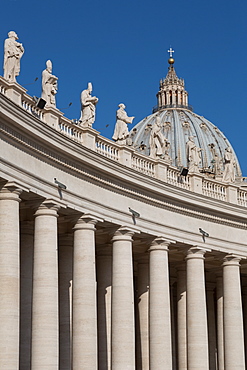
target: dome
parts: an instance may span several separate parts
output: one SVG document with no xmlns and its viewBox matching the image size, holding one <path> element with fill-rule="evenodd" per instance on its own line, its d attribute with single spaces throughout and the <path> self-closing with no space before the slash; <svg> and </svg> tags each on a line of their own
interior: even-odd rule
<svg viewBox="0 0 247 370">
<path fill-rule="evenodd" d="M 131 130 L 133 145 L 136 150 L 154 158 L 162 158 L 169 161 L 171 165 L 181 168 L 188 168 L 187 143 L 191 137 L 197 148 L 200 148 L 200 162 L 198 167 L 199 171 L 207 174 L 211 176 L 221 176 L 224 168 L 224 155 L 227 148 L 231 148 L 234 157 L 236 176 L 241 178 L 241 171 L 237 157 L 230 143 L 223 133 L 212 123 L 203 117 L 193 112 L 192 107 L 188 105 L 188 95 L 184 88 L 184 80 L 178 78 L 175 71 L 173 64 L 170 64 L 166 78 L 160 81 L 160 89 L 157 95 L 158 105 L 153 109 L 153 113 L 142 120 Z M 152 152 L 151 133 L 157 119 L 158 118 L 159 133 L 163 136 L 165 150 L 155 155 Z"/>
</svg>

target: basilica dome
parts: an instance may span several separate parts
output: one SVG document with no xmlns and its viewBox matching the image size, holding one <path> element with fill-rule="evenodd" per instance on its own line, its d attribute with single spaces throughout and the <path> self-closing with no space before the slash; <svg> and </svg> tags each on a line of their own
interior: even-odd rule
<svg viewBox="0 0 247 370">
<path fill-rule="evenodd" d="M 152 130 L 158 117 L 159 121 L 160 133 L 163 137 L 166 144 L 165 155 L 155 156 L 167 160 L 174 166 L 180 169 L 184 168 L 188 168 L 187 143 L 192 137 L 196 146 L 201 149 L 199 171 L 212 176 L 221 176 L 224 168 L 224 155 L 227 148 L 231 148 L 235 162 L 235 169 L 237 178 L 241 177 L 241 171 L 237 157 L 230 143 L 223 133 L 212 123 L 205 118 L 193 112 L 192 108 L 188 103 L 188 94 L 184 87 L 184 80 L 179 78 L 176 73 L 174 67 L 174 58 L 168 60 L 169 66 L 167 76 L 160 81 L 160 88 L 157 97 L 158 104 L 153 109 L 153 113 L 142 120 L 131 130 L 131 135 L 134 148 L 138 151 L 148 156 L 152 156 L 152 141 L 151 136 Z"/>
</svg>

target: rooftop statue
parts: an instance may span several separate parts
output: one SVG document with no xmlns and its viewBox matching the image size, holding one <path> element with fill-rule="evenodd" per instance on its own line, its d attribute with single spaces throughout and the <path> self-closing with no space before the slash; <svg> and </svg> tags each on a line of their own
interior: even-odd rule
<svg viewBox="0 0 247 370">
<path fill-rule="evenodd" d="M 9 38 L 5 40 L 4 47 L 4 63 L 3 67 L 4 71 L 4 77 L 7 81 L 12 82 L 16 82 L 16 76 L 18 76 L 20 71 L 20 60 L 24 52 L 24 48 L 21 43 L 17 42 L 18 38 L 17 34 L 13 31 L 11 31 L 7 34 Z"/>
<path fill-rule="evenodd" d="M 88 88 L 82 91 L 81 96 L 81 116 L 79 121 L 81 126 L 86 127 L 92 127 L 92 126 L 95 121 L 96 104 L 97 104 L 99 99 L 95 96 L 91 96 L 92 90 L 92 83 L 88 82 Z"/>
<path fill-rule="evenodd" d="M 46 68 L 42 73 L 42 99 L 46 100 L 46 105 L 56 107 L 56 103 L 55 96 L 57 93 L 58 86 L 57 85 L 58 78 L 56 76 L 52 75 L 52 63 L 49 59 L 46 63 Z"/>
<path fill-rule="evenodd" d="M 125 106 L 122 102 L 120 105 L 119 103 L 119 108 L 116 113 L 116 121 L 114 133 L 112 139 L 116 141 L 117 143 L 122 144 L 128 144 L 129 132 L 127 124 L 131 124 L 133 120 L 135 117 L 134 116 L 130 117 L 129 118 L 125 110 Z"/>
<path fill-rule="evenodd" d="M 233 153 L 231 148 L 229 147 L 227 148 L 226 148 L 224 156 L 224 166 L 223 179 L 221 179 L 225 182 L 229 182 L 233 183 L 235 180 L 235 165 L 236 165 Z"/>
<path fill-rule="evenodd" d="M 161 131 L 161 121 L 160 116 L 156 116 L 154 123 L 152 127 L 149 141 L 150 149 L 150 157 L 155 158 L 168 157 L 169 148 L 170 144 L 164 136 Z"/>
<path fill-rule="evenodd" d="M 196 146 L 196 145 L 194 142 L 194 137 L 192 136 L 190 136 L 188 141 L 186 144 L 187 153 L 188 169 L 190 173 L 198 173 L 199 171 L 199 165 L 201 161 L 201 153 L 202 149 Z"/>
</svg>

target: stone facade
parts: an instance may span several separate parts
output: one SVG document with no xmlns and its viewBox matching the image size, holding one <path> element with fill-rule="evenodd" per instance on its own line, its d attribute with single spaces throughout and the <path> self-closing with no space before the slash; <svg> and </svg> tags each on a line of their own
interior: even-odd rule
<svg viewBox="0 0 247 370">
<path fill-rule="evenodd" d="M 0 287 L 0 369 L 13 370 L 66 370 L 70 369 L 107 370 L 202 370 L 245 370 L 247 289 L 247 193 L 242 184 L 227 184 L 199 173 L 181 177 L 179 169 L 162 159 L 149 158 L 130 147 L 117 144 L 103 137 L 91 127 L 79 127 L 66 118 L 56 108 L 39 109 L 21 86 L 0 79 L 0 186 L 0 275 L 2 283 Z M 128 208 L 140 215 L 135 218 Z"/>
</svg>

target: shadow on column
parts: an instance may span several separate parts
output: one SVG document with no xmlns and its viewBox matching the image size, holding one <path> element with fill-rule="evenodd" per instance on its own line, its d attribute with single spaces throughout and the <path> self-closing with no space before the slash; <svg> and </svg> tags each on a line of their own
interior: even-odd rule
<svg viewBox="0 0 247 370">
<path fill-rule="evenodd" d="M 71 332 L 72 324 L 71 326 L 72 314 L 72 273 L 72 254 L 73 250 L 71 246 L 61 246 L 60 244 L 59 249 L 59 370 L 71 370 Z"/>
<path fill-rule="evenodd" d="M 112 271 L 111 266 L 112 257 L 109 255 L 106 256 L 102 255 L 98 255 L 97 258 L 96 272 L 97 276 L 97 319 L 98 341 L 98 370 L 107 370 L 111 369 L 111 286 L 112 282 L 111 271 Z"/>
<path fill-rule="evenodd" d="M 21 237 L 20 260 L 20 342 L 19 365 L 19 370 L 31 370 L 31 325 L 32 315 L 31 317 L 32 309 L 32 284 L 33 262 L 33 239 L 32 226 L 30 223 L 30 233 L 25 233 L 25 230 L 22 230 Z"/>
</svg>

